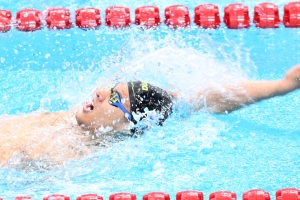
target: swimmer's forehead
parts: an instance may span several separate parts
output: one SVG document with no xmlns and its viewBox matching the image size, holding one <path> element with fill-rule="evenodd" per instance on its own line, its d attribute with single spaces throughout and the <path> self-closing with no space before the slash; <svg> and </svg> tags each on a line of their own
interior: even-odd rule
<svg viewBox="0 0 300 200">
<path fill-rule="evenodd" d="M 115 85 L 107 85 L 103 86 L 104 85 L 97 87 L 94 92 L 101 91 L 109 91 L 113 88 L 114 88 Z"/>
</svg>

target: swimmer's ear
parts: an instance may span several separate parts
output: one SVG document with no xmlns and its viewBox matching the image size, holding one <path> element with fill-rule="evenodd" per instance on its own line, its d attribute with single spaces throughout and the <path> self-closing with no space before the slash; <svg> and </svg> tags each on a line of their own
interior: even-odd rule
<svg viewBox="0 0 300 200">
<path fill-rule="evenodd" d="M 174 99 L 178 99 L 178 93 L 174 92 L 168 92 Z"/>
</svg>

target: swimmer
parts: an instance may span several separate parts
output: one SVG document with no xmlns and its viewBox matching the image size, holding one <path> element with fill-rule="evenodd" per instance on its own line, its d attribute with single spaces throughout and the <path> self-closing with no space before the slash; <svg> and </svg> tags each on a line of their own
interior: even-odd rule
<svg viewBox="0 0 300 200">
<path fill-rule="evenodd" d="M 99 137 L 125 131 L 132 133 L 132 132 L 137 131 L 135 125 L 147 118 L 149 113 L 156 113 L 157 124 L 162 125 L 165 120 L 172 114 L 172 108 L 179 97 L 179 93 L 170 92 L 145 82 L 137 81 L 125 83 L 118 83 L 113 87 L 107 90 L 97 89 L 91 103 L 85 104 L 79 111 L 73 110 L 61 112 L 49 113 L 34 113 L 21 116 L 7 117 L 0 121 L 0 139 L 2 143 L 0 149 L 0 164 L 5 165 L 17 160 L 16 157 L 20 159 L 20 163 L 24 160 L 45 160 L 56 163 L 61 163 L 69 159 L 76 159 L 91 153 L 90 141 L 98 132 L 105 133 Z M 206 109 L 210 112 L 215 113 L 226 114 L 250 104 L 273 97 L 284 95 L 300 88 L 300 65 L 290 69 L 285 75 L 283 79 L 277 80 L 264 80 L 260 81 L 250 80 L 243 81 L 236 84 L 227 83 L 220 88 L 209 87 L 201 91 L 198 91 L 188 103 L 194 105 L 195 110 Z"/>
<path fill-rule="evenodd" d="M 120 131 L 128 128 L 130 122 L 134 124 L 146 117 L 148 111 L 155 111 L 161 115 L 157 123 L 161 125 L 164 120 L 172 113 L 172 106 L 174 102 L 178 98 L 178 94 L 167 91 L 144 82 L 136 81 L 137 82 L 119 83 L 110 90 L 96 90 L 94 99 L 90 104 L 86 104 L 80 112 L 76 113 L 76 118 L 79 126 L 84 130 L 94 131 L 102 127 L 109 127 L 113 131 Z M 226 114 L 245 106 L 272 97 L 284 95 L 293 91 L 300 87 L 300 65 L 289 70 L 283 79 L 279 80 L 267 80 L 259 81 L 249 80 L 234 84 L 223 85 L 222 88 L 207 88 L 197 93 L 189 102 L 198 110 L 204 107 L 209 111 L 213 113 Z"/>
</svg>

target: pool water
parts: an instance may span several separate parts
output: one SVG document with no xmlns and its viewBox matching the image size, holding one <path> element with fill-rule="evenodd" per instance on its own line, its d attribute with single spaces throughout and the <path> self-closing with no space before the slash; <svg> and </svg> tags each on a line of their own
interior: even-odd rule
<svg viewBox="0 0 300 200">
<path fill-rule="evenodd" d="M 62 166 L 53 168 L 50 164 L 39 161 L 24 164 L 17 161 L 9 166 L 0 167 L 0 198 L 11 199 L 18 195 L 28 195 L 38 199 L 53 193 L 62 193 L 74 199 L 81 194 L 96 193 L 107 199 L 110 194 L 122 191 L 134 193 L 139 199 L 145 194 L 152 191 L 162 191 L 170 194 L 173 200 L 178 191 L 193 189 L 203 191 L 206 199 L 211 192 L 225 190 L 235 191 L 240 199 L 243 192 L 255 188 L 261 188 L 269 192 L 273 199 L 276 190 L 286 187 L 299 187 L 300 141 L 299 137 L 300 129 L 299 90 L 283 97 L 276 97 L 239 110 L 227 115 L 215 115 L 204 111 L 192 112 L 188 105 L 182 104 L 165 123 L 163 127 L 154 126 L 138 138 L 126 138 L 105 148 L 100 147 L 93 155 L 82 159 L 67 162 Z M 15 30 L 0 34 L 0 119 L 12 115 L 22 115 L 33 112 L 67 110 L 91 98 L 91 94 L 96 87 L 110 81 L 125 81 L 142 79 L 160 87 L 167 87 L 194 92 L 196 87 L 204 87 L 208 83 L 218 83 L 242 80 L 246 78 L 255 79 L 277 79 L 283 77 L 285 71 L 299 62 L 299 29 L 287 29 L 282 25 L 277 29 L 256 29 L 253 24 L 249 29 L 235 30 L 226 29 L 223 24 L 219 30 L 199 30 L 194 24 L 188 29 L 172 30 L 162 24 L 157 30 L 142 30 L 133 25 L 129 29 L 115 30 L 102 26 L 97 30 L 86 31 L 76 28 L 58 31 L 45 29 L 29 33 Z M 105 8 L 111 5 L 125 5 L 131 9 L 131 20 L 135 8 L 142 5 L 158 5 L 163 19 L 163 9 L 167 6 L 180 3 L 189 6 L 193 18 L 193 8 L 201 3 L 194 1 L 118 1 L 73 1 L 63 2 L 55 0 L 50 1 L 23 1 L 13 2 L 0 0 L 0 7 L 14 12 L 29 6 L 43 11 L 50 7 L 57 6 L 67 7 L 73 12 L 78 8 L 88 6 L 100 8 L 103 22 Z M 222 17 L 224 7 L 233 1 L 221 0 L 213 3 L 218 4 Z M 253 8 L 260 1 L 246 1 L 252 18 Z M 279 6 L 281 18 L 285 0 L 273 2 Z"/>
</svg>

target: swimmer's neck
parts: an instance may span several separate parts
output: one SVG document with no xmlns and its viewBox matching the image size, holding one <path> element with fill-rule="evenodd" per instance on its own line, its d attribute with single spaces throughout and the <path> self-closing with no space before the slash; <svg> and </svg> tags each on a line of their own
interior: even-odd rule
<svg viewBox="0 0 300 200">
<path fill-rule="evenodd" d="M 68 129 L 77 134 L 82 133 L 84 132 L 78 124 L 75 118 L 75 111 L 73 110 L 67 110 L 69 111 L 64 111 L 52 112 L 54 113 L 49 112 L 35 113 L 31 114 L 32 118 L 39 118 L 38 123 L 37 125 L 41 127 L 58 126 L 63 126 L 67 129 Z"/>
</svg>

